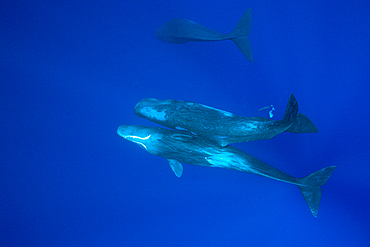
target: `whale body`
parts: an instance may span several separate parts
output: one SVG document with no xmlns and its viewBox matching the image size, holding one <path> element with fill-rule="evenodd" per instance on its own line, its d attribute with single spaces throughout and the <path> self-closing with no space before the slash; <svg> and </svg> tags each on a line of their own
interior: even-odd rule
<svg viewBox="0 0 370 247">
<path fill-rule="evenodd" d="M 321 186 L 324 185 L 331 175 L 336 167 L 332 166 L 326 167 L 303 178 L 297 178 L 279 170 L 248 154 L 236 148 L 229 146 L 225 147 L 221 147 L 214 142 L 200 136 L 194 135 L 184 131 L 171 130 L 167 129 L 134 125 L 121 125 L 117 130 L 118 135 L 125 139 L 135 143 L 152 154 L 165 158 L 168 162 L 171 168 L 177 177 L 181 177 L 183 172 L 183 167 L 181 163 L 185 163 L 200 166 L 226 168 L 258 175 L 280 181 L 296 185 L 301 191 L 303 196 L 313 215 L 317 217 L 318 210 L 321 198 Z"/>
<path fill-rule="evenodd" d="M 218 143 L 220 146 L 225 146 L 231 143 L 236 143 L 260 140 L 269 139 L 283 132 L 302 133 L 316 133 L 318 130 L 308 117 L 298 112 L 298 104 L 293 94 L 291 94 L 282 120 L 273 120 L 261 117 L 253 117 L 247 118 L 235 115 L 235 114 L 197 103 L 186 101 L 180 101 L 171 99 L 165 100 L 161 100 L 150 98 L 144 99 L 137 103 L 134 109 L 136 115 L 173 129 L 184 130 L 200 135 Z"/>
<path fill-rule="evenodd" d="M 183 19 L 174 19 L 166 23 L 162 26 L 157 29 L 155 33 L 155 37 L 160 40 L 164 42 L 176 44 L 180 44 L 188 42 L 215 41 L 228 40 L 232 40 L 237 46 L 243 54 L 249 61 L 253 62 L 253 59 L 250 42 L 248 36 L 250 31 L 251 19 L 251 9 L 248 9 L 244 14 L 237 24 L 234 29 L 230 34 L 226 34 L 213 30 L 189 20 Z"/>
</svg>

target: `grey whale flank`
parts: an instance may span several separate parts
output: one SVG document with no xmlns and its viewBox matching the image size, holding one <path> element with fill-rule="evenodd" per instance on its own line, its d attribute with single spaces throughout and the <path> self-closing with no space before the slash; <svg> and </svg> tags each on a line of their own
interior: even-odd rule
<svg viewBox="0 0 370 247">
<path fill-rule="evenodd" d="M 213 30 L 189 20 L 183 19 L 174 19 L 166 23 L 160 27 L 155 31 L 155 37 L 160 40 L 164 42 L 175 44 L 180 44 L 188 42 L 214 41 L 229 40 L 233 41 L 246 58 L 251 62 L 253 62 L 253 58 L 252 53 L 250 42 L 248 36 L 250 31 L 251 19 L 251 9 L 248 9 L 241 18 L 238 22 L 234 29 L 230 34 L 226 34 Z"/>
</svg>

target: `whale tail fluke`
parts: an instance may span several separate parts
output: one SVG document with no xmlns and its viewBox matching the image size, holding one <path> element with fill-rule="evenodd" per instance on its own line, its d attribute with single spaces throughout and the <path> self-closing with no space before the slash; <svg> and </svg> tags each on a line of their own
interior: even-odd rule
<svg viewBox="0 0 370 247">
<path fill-rule="evenodd" d="M 321 187 L 325 184 L 332 174 L 336 167 L 337 166 L 329 166 L 318 171 L 314 172 L 307 176 L 303 178 L 298 179 L 299 184 L 305 184 L 301 186 L 298 186 L 302 194 L 314 217 L 317 217 L 319 207 L 321 198 Z"/>
<path fill-rule="evenodd" d="M 247 59 L 251 62 L 253 62 L 253 58 L 252 53 L 250 42 L 248 36 L 250 31 L 251 21 L 251 8 L 249 8 L 243 15 L 239 21 L 230 35 L 230 36 L 235 37 L 230 39 L 236 44 L 239 49 Z"/>
<path fill-rule="evenodd" d="M 291 94 L 287 104 L 285 112 L 282 120 L 280 121 L 283 123 L 288 126 L 292 125 L 294 122 L 297 116 L 298 112 L 299 109 L 297 100 L 296 99 L 293 94 Z"/>
<path fill-rule="evenodd" d="M 286 131 L 286 132 L 297 133 L 318 133 L 319 131 L 318 129 L 308 117 L 301 113 L 298 113 L 297 117 L 293 123 Z"/>
</svg>

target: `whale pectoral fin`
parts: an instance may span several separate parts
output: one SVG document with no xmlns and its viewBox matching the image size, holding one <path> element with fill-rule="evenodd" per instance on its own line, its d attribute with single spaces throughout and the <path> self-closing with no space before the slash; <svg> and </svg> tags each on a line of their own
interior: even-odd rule
<svg viewBox="0 0 370 247">
<path fill-rule="evenodd" d="M 183 168 L 182 164 L 178 161 L 173 159 L 167 159 L 168 162 L 171 168 L 177 177 L 181 177 L 183 172 Z"/>
</svg>

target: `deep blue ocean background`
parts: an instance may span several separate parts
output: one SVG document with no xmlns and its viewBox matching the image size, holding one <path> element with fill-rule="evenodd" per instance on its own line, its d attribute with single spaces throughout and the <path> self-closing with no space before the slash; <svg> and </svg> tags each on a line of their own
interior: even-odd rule
<svg viewBox="0 0 370 247">
<path fill-rule="evenodd" d="M 0 166 L 0 246 L 370 246 L 370 184 L 369 141 L 370 1 L 216 1 L 204 0 L 171 1 L 167 0 L 151 1 L 20 1 L 1 1 L 0 14 L 0 127 L 1 131 Z M 257 111 L 262 107 L 273 104 L 276 109 L 274 119 L 282 119 L 290 93 L 294 93 L 302 113 L 308 116 L 321 131 L 316 134 L 299 134 L 283 133 L 269 140 L 233 145 L 294 177 L 302 177 L 331 164 L 338 167 L 323 188 L 318 218 L 312 216 L 298 188 L 292 185 L 254 175 L 231 170 L 184 165 L 184 173 L 180 179 L 174 175 L 165 159 L 151 154 L 118 136 L 116 130 L 120 124 L 158 125 L 135 116 L 133 109 L 136 103 L 143 98 L 173 99 L 197 102 L 247 117 L 258 116 L 268 117 L 268 111 Z M 255 63 L 249 62 L 231 41 L 189 43 L 177 45 L 162 42 L 154 38 L 155 29 L 173 18 L 185 18 L 221 32 L 230 33 L 247 8 L 252 8 L 252 23 L 249 37 Z"/>
</svg>

